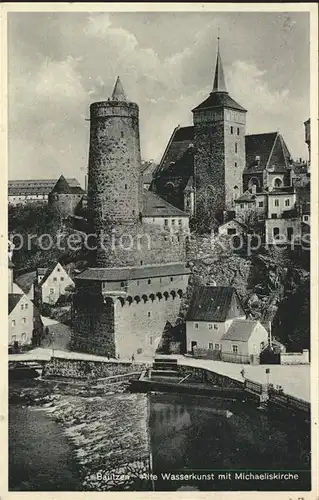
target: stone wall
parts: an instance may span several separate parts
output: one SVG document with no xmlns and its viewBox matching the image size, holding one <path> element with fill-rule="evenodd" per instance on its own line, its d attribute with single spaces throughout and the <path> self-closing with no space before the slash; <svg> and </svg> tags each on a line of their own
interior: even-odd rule
<svg viewBox="0 0 319 500">
<path fill-rule="evenodd" d="M 179 374 L 184 377 L 184 376 L 191 375 L 187 380 L 189 382 L 195 381 L 200 382 L 207 382 L 213 385 L 216 385 L 220 387 L 231 388 L 238 388 L 242 389 L 244 386 L 244 382 L 238 381 L 224 375 L 222 375 L 200 368 L 190 366 L 180 365 L 178 363 L 177 367 Z"/>
<path fill-rule="evenodd" d="M 113 361 L 106 362 L 104 361 L 92 361 L 61 358 L 51 358 L 51 360 L 44 366 L 43 377 L 60 377 L 80 379 L 86 379 L 88 376 L 96 378 L 102 378 L 139 371 L 144 369 L 148 366 L 144 363 L 119 362 Z"/>
<path fill-rule="evenodd" d="M 245 149 L 245 113 L 237 111 L 235 115 L 231 110 L 225 110 L 224 135 L 225 165 L 225 186 L 226 208 L 229 210 L 234 208 L 234 200 L 242 194 L 242 188 L 243 180 L 242 178 L 246 160 Z"/>
</svg>

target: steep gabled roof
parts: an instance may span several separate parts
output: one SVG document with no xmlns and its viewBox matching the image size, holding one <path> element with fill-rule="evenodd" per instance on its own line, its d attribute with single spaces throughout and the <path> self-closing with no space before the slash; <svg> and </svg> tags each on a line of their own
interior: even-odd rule
<svg viewBox="0 0 319 500">
<path fill-rule="evenodd" d="M 22 294 L 14 293 L 9 293 L 8 296 L 8 314 L 10 314 L 19 302 L 23 296 Z"/>
<path fill-rule="evenodd" d="M 281 135 L 277 132 L 270 133 L 246 135 L 245 139 L 246 153 L 246 165 L 244 173 L 262 172 L 267 168 L 271 169 L 272 172 L 285 172 L 291 168 L 292 166 L 290 153 Z M 258 156 L 260 160 L 256 160 Z"/>
<path fill-rule="evenodd" d="M 236 341 L 243 342 L 247 342 L 250 338 L 254 330 L 258 324 L 258 321 L 254 320 L 235 319 L 232 323 L 227 332 L 223 335 L 222 340 Z"/>
<path fill-rule="evenodd" d="M 58 262 L 53 262 L 46 270 L 45 274 L 44 275 L 39 284 L 41 286 L 42 286 L 51 274 L 58 264 L 60 264 L 62 268 L 63 266 Z"/>
<path fill-rule="evenodd" d="M 33 271 L 26 273 L 16 277 L 15 281 L 20 288 L 22 289 L 25 294 L 27 294 L 30 290 L 35 281 L 36 277 L 36 271 Z"/>
<path fill-rule="evenodd" d="M 164 216 L 173 217 L 190 217 L 187 213 L 177 208 L 161 198 L 156 194 L 150 191 L 144 190 L 143 195 L 143 211 L 142 213 L 144 217 L 166 217 Z"/>
<path fill-rule="evenodd" d="M 187 313 L 186 320 L 189 321 L 224 322 L 227 318 L 233 297 L 235 294 L 240 303 L 240 300 L 235 289 L 230 286 L 223 287 L 197 286 L 194 290 L 192 299 Z"/>
</svg>

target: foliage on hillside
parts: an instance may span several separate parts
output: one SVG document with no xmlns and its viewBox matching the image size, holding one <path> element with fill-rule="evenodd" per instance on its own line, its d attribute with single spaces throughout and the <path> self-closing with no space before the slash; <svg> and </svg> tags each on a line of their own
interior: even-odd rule
<svg viewBox="0 0 319 500">
<path fill-rule="evenodd" d="M 79 242 L 79 248 L 75 249 L 77 243 L 68 244 L 68 239 L 71 234 L 79 234 L 72 230 L 61 226 L 61 220 L 47 205 L 39 204 L 30 204 L 22 206 L 9 206 L 8 221 L 9 237 L 16 247 L 13 253 L 13 262 L 17 270 L 25 269 L 35 269 L 38 267 L 47 267 L 53 262 L 58 260 L 62 263 L 66 264 L 72 262 L 86 262 L 87 258 L 87 253 Z"/>
</svg>

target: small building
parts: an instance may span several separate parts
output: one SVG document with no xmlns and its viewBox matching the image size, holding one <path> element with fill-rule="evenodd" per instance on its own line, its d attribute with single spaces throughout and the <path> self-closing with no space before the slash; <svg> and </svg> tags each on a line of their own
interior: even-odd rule
<svg viewBox="0 0 319 500">
<path fill-rule="evenodd" d="M 292 245 L 300 242 L 301 234 L 302 234 L 301 227 L 301 220 L 299 216 L 295 218 L 266 219 L 265 224 L 265 244 L 268 245 L 290 244 Z"/>
<path fill-rule="evenodd" d="M 62 174 L 49 194 L 48 198 L 48 202 L 52 209 L 56 211 L 60 216 L 65 217 L 74 214 L 78 209 L 82 208 L 82 201 L 85 193 L 80 186 L 71 186 L 64 177 Z"/>
<path fill-rule="evenodd" d="M 156 194 L 150 191 L 145 190 L 143 194 L 143 223 L 147 223 L 156 224 L 163 227 L 163 229 L 176 232 L 180 231 L 187 232 L 189 231 L 189 215 L 185 212 L 177 208 L 161 198 Z"/>
<path fill-rule="evenodd" d="M 58 300 L 61 296 L 65 294 L 65 289 L 70 285 L 74 286 L 74 282 L 64 267 L 59 262 L 55 262 L 48 268 L 38 268 L 37 273 L 37 285 L 40 290 L 42 302 L 54 305 Z"/>
<path fill-rule="evenodd" d="M 235 289 L 230 286 L 226 287 L 214 286 L 200 286 L 195 288 L 191 302 L 186 317 L 186 339 L 187 351 L 193 353 L 195 348 L 214 351 L 221 351 L 222 347 L 222 337 L 228 330 L 231 324 L 234 319 L 245 319 L 246 315 L 240 299 Z"/>
<path fill-rule="evenodd" d="M 243 319 L 234 319 L 228 329 L 221 339 L 221 357 L 222 361 L 237 363 L 245 363 L 258 364 L 260 354 L 264 348 L 268 345 L 268 333 L 262 324 L 258 321 Z"/>
<path fill-rule="evenodd" d="M 56 179 L 28 179 L 24 180 L 8 180 L 8 201 L 10 205 L 14 205 L 36 203 L 43 203 L 47 204 L 49 194 L 54 187 L 57 181 Z M 80 187 L 79 182 L 74 178 L 67 178 L 67 183 L 72 187 Z"/>
<path fill-rule="evenodd" d="M 219 226 L 218 230 L 218 234 L 222 236 L 236 236 L 244 233 L 247 229 L 245 225 L 235 219 L 233 219 Z"/>
<path fill-rule="evenodd" d="M 25 294 L 12 293 L 8 293 L 8 327 L 9 336 L 8 340 L 9 346 L 13 346 L 16 342 L 20 345 L 26 345 L 31 344 L 34 325 L 34 306 L 31 300 Z"/>
</svg>

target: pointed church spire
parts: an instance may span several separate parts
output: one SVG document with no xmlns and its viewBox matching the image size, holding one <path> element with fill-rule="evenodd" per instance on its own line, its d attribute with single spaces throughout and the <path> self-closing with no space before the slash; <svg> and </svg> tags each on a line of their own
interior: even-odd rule
<svg viewBox="0 0 319 500">
<path fill-rule="evenodd" d="M 117 101 L 125 101 L 127 100 L 125 95 L 123 87 L 121 82 L 119 76 L 118 76 L 116 81 L 112 95 L 112 100 Z"/>
<path fill-rule="evenodd" d="M 211 92 L 221 92 L 228 93 L 226 87 L 224 74 L 221 56 L 220 54 L 219 39 L 220 41 L 219 33 L 219 29 L 218 27 L 217 48 L 217 56 L 213 86 L 213 91 Z"/>
</svg>

